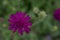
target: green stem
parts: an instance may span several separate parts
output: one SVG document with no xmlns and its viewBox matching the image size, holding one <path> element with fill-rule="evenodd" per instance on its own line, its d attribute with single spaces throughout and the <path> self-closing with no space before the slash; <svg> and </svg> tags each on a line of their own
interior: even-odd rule
<svg viewBox="0 0 60 40">
<path fill-rule="evenodd" d="M 14 40 L 14 32 L 12 32 L 10 40 Z"/>
</svg>

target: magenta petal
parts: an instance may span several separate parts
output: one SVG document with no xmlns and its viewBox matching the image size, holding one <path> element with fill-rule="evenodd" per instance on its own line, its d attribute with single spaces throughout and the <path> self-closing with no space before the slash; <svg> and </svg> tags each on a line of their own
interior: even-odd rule
<svg viewBox="0 0 60 40">
<path fill-rule="evenodd" d="M 17 28 L 13 28 L 13 32 L 16 32 Z"/>
<path fill-rule="evenodd" d="M 28 21 L 31 19 L 29 15 L 25 17 L 25 20 Z"/>
<path fill-rule="evenodd" d="M 10 19 L 16 19 L 15 14 L 11 14 Z"/>
<path fill-rule="evenodd" d="M 22 12 L 16 12 L 16 15 L 22 17 L 26 16 L 26 13 Z"/>
<path fill-rule="evenodd" d="M 22 18 L 23 17 L 22 14 L 23 16 L 22 12 L 16 12 L 17 19 L 18 18 Z"/>
<path fill-rule="evenodd" d="M 7 20 L 10 22 L 16 22 L 17 21 L 15 15 L 11 14 L 10 19 Z"/>
<path fill-rule="evenodd" d="M 12 25 L 9 25 L 9 30 L 13 30 L 14 26 L 15 25 L 10 24 Z"/>
<path fill-rule="evenodd" d="M 25 26 L 31 27 L 32 25 L 32 23 L 30 22 L 26 23 L 25 22 Z"/>
<path fill-rule="evenodd" d="M 9 23 L 13 23 L 17 21 L 17 20 L 8 19 Z"/>
<path fill-rule="evenodd" d="M 9 30 L 13 30 L 13 32 L 16 32 L 17 28 L 9 27 Z"/>
<path fill-rule="evenodd" d="M 16 15 L 23 15 L 22 12 L 16 12 Z"/>
<path fill-rule="evenodd" d="M 23 35 L 23 30 L 22 29 L 18 29 L 18 33 L 22 35 Z"/>
<path fill-rule="evenodd" d="M 29 26 L 32 26 L 32 23 L 30 22 L 26 24 Z"/>
<path fill-rule="evenodd" d="M 53 15 L 56 20 L 60 21 L 60 8 L 59 8 L 55 10 Z"/>
<path fill-rule="evenodd" d="M 26 33 L 29 33 L 30 32 L 30 28 L 26 27 L 24 29 Z"/>
</svg>

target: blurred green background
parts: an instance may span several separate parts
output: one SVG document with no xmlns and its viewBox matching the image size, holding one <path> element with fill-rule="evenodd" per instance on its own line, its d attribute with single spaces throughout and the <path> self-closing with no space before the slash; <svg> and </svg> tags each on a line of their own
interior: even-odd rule
<svg viewBox="0 0 60 40">
<path fill-rule="evenodd" d="M 58 27 L 58 23 L 53 17 L 53 13 L 55 9 L 60 7 L 60 0 L 0 0 L 0 40 L 60 40 L 60 32 Z M 32 24 L 31 31 L 29 34 L 24 33 L 23 36 L 19 36 L 17 32 L 15 33 L 13 37 L 11 36 L 12 32 L 13 31 L 8 30 L 8 26 L 9 28 L 8 23 L 8 19 L 10 14 L 14 14 L 16 12 L 19 11 L 25 12 L 29 15 L 31 16 L 32 20 L 31 19 L 33 26 Z"/>
</svg>

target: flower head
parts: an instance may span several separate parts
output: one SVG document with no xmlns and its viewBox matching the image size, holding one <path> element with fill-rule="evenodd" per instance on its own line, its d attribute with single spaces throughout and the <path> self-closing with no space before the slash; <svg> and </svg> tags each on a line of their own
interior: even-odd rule
<svg viewBox="0 0 60 40">
<path fill-rule="evenodd" d="M 60 8 L 59 8 L 55 10 L 53 16 L 54 14 L 54 18 L 59 21 L 60 21 Z"/>
<path fill-rule="evenodd" d="M 38 7 L 34 7 L 33 10 L 34 13 L 38 13 L 40 11 Z"/>
<path fill-rule="evenodd" d="M 45 18 L 47 15 L 45 11 L 43 10 L 39 12 L 41 13 L 38 14 L 39 17 Z"/>
<path fill-rule="evenodd" d="M 9 30 L 12 30 L 14 32 L 18 31 L 18 33 L 22 35 L 24 31 L 27 33 L 31 32 L 30 31 L 30 27 L 32 26 L 32 22 L 31 24 L 30 19 L 31 19 L 29 15 L 25 15 L 27 14 L 23 12 L 16 12 L 16 14 L 11 14 L 9 20 L 8 18 L 9 24 Z"/>
<path fill-rule="evenodd" d="M 46 40 L 52 40 L 51 36 L 50 35 L 46 35 Z"/>
</svg>

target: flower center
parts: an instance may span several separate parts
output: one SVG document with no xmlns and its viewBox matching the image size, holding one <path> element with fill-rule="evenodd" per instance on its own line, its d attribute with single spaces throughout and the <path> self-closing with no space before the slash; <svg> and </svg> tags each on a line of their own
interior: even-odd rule
<svg viewBox="0 0 60 40">
<path fill-rule="evenodd" d="M 24 24 L 22 21 L 18 21 L 17 23 L 16 21 L 16 26 L 20 28 L 23 28 Z"/>
</svg>

